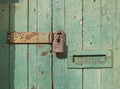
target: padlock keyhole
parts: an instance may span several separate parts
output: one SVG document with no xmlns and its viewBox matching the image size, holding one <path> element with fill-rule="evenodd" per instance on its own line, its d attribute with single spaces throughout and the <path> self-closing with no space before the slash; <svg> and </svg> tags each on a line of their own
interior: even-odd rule
<svg viewBox="0 0 120 89">
<path fill-rule="evenodd" d="M 57 33 L 58 36 L 57 41 L 58 42 L 62 41 L 61 40 L 60 38 L 61 38 L 62 33 Z"/>
<path fill-rule="evenodd" d="M 57 41 L 58 43 L 62 40 L 58 38 Z"/>
<path fill-rule="evenodd" d="M 63 33 L 57 33 L 57 35 L 61 35 Z"/>
</svg>

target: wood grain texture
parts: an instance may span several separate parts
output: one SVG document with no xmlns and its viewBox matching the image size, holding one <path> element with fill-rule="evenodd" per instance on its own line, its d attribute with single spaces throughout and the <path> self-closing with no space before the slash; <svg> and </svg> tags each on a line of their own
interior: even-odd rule
<svg viewBox="0 0 120 89">
<path fill-rule="evenodd" d="M 120 24 L 119 26 L 120 22 L 120 0 L 116 0 L 115 2 L 114 0 L 114 48 L 113 59 L 114 57 L 113 61 L 114 65 L 113 63 L 113 76 L 114 74 L 113 79 L 113 86 L 114 84 L 113 88 L 115 89 L 119 89 L 120 87 L 120 76 L 119 78 L 120 72 L 120 57 L 119 59 L 120 51 Z"/>
<path fill-rule="evenodd" d="M 37 69 L 36 67 L 37 61 L 37 55 L 36 57 L 37 51 L 37 44 L 29 44 L 28 47 L 27 58 L 28 56 L 28 67 L 27 65 L 28 69 L 28 89 L 37 89 L 37 80 L 36 82 L 37 78 L 37 74 L 36 76 L 37 73 Z M 28 22 L 29 20 L 28 25 L 28 31 L 30 32 L 34 32 L 32 31 L 36 32 L 38 30 L 37 25 L 37 1 L 39 0 L 36 0 L 32 1 L 34 0 L 29 0 L 28 5 Z"/>
<path fill-rule="evenodd" d="M 82 69 L 68 69 L 67 62 L 68 59 L 69 61 L 69 56 L 68 56 L 70 52 L 72 52 L 71 57 L 73 53 L 74 56 L 75 50 L 80 51 L 82 51 L 82 0 L 75 0 L 77 1 L 71 0 L 65 0 L 65 26 L 66 40 L 67 38 L 66 43 L 67 47 L 66 50 L 67 54 L 67 58 L 65 60 L 65 89 L 82 89 Z"/>
<path fill-rule="evenodd" d="M 114 20 L 113 15 L 113 0 L 102 0 L 101 3 L 101 29 L 102 33 L 101 34 L 102 42 L 101 46 L 102 50 L 110 50 L 112 53 L 113 56 L 113 43 L 114 45 L 113 39 L 114 35 L 113 37 L 113 31 L 114 33 L 113 28 L 113 18 Z M 111 68 L 105 69 L 107 68 L 101 70 L 101 89 L 114 89 L 113 82 L 113 77 L 114 79 L 113 74 L 113 70 L 115 69 Z M 114 59 L 112 56 L 112 63 Z"/>
<path fill-rule="evenodd" d="M 56 57 L 55 52 L 53 55 L 53 76 L 52 74 L 53 78 L 53 88 L 56 89 L 65 89 L 65 66 L 64 63 L 65 65 L 65 60 L 64 59 L 60 59 Z M 57 30 L 63 30 L 64 32 L 64 0 L 53 0 L 53 6 L 52 4 L 53 8 L 53 32 L 55 32 Z"/>
<path fill-rule="evenodd" d="M 27 89 L 27 45 L 22 44 L 20 45 L 10 45 L 10 89 Z M 27 11 L 28 13 L 27 8 L 27 4 L 28 4 L 27 0 L 24 0 L 24 2 L 16 4 L 11 4 L 10 7 L 10 31 L 12 32 L 14 31 L 19 32 L 23 31 L 23 32 L 27 31 L 27 14 L 28 16 Z"/>
<path fill-rule="evenodd" d="M 8 89 L 9 87 L 9 44 L 7 44 L 7 38 L 6 34 L 9 30 L 9 4 L 1 4 L 0 2 L 0 89 Z"/>
<path fill-rule="evenodd" d="M 101 50 L 101 30 L 99 29 L 101 29 L 100 25 L 101 27 L 100 23 L 101 7 L 100 9 L 101 1 L 99 0 L 95 0 L 97 1 L 91 0 L 84 0 L 83 5 L 84 3 L 83 9 L 84 15 L 83 20 L 84 18 L 84 25 L 83 23 L 84 27 L 83 42 L 83 50 L 93 51 L 97 50 Z M 84 75 L 83 80 L 83 88 L 86 89 L 102 89 L 100 88 L 101 86 L 101 70 L 99 69 L 85 69 L 84 72 L 83 77 Z"/>
<path fill-rule="evenodd" d="M 37 47 L 37 58 L 36 65 L 37 75 L 36 73 L 37 81 L 36 79 L 37 83 L 37 89 L 52 89 L 51 86 L 51 75 L 52 77 L 51 72 L 51 56 L 50 52 L 51 48 L 51 45 L 43 44 L 39 44 Z M 51 7 L 52 9 L 51 4 L 52 4 L 51 0 L 38 0 L 37 5 L 38 10 L 37 15 L 38 16 L 37 19 L 37 32 L 51 32 L 51 19 L 52 11 Z"/>
<path fill-rule="evenodd" d="M 120 89 L 120 62 L 119 58 L 120 50 L 120 0 L 24 0 L 20 3 L 13 3 L 9 4 L 1 3 L 4 0 L 0 0 L 0 57 L 0 89 Z M 58 30 L 63 30 L 66 34 L 66 51 L 62 59 L 58 58 L 55 54 L 51 55 L 51 45 L 47 44 L 7 44 L 7 31 L 14 32 L 44 32 L 46 33 Z M 76 66 L 72 69 L 68 68 L 68 60 L 74 55 L 78 55 L 83 54 L 83 50 L 84 51 L 88 52 L 84 54 L 87 54 L 92 51 L 104 51 L 111 51 L 113 54 L 113 64 L 112 68 L 102 68 L 82 69 L 76 68 Z M 11 0 L 13 2 L 17 2 L 22 0 Z M 10 1 L 6 0 L 7 3 Z"/>
</svg>

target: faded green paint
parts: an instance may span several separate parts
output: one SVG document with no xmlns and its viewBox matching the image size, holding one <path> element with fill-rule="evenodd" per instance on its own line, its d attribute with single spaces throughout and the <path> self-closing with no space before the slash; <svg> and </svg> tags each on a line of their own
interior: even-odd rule
<svg viewBox="0 0 120 89">
<path fill-rule="evenodd" d="M 120 89 L 120 66 L 119 62 L 120 44 L 120 2 L 119 0 L 24 0 L 23 2 L 19 3 L 6 4 L 0 3 L 0 55 L 0 89 Z M 7 44 L 7 31 L 14 32 L 54 32 L 57 30 L 64 30 L 66 34 L 66 51 L 63 58 L 57 58 L 54 53 L 51 53 L 51 45 L 47 44 Z M 112 53 L 112 59 L 113 65 L 108 65 L 112 68 L 95 68 L 99 66 L 98 65 L 93 68 L 85 69 L 84 67 L 80 68 L 80 66 L 74 65 L 69 70 L 69 63 L 70 57 L 75 56 L 73 55 L 90 54 L 86 51 L 92 52 L 96 52 L 90 55 L 96 54 L 99 50 L 99 53 L 109 51 Z M 78 62 L 79 58 L 75 58 L 76 62 Z M 3 0 L 8 3 L 10 0 Z M 11 1 L 15 2 L 19 0 L 11 0 Z"/>
<path fill-rule="evenodd" d="M 114 55 L 113 47 L 114 42 L 113 41 L 113 34 L 114 36 L 113 31 L 114 33 L 113 24 L 113 19 L 114 21 L 113 16 L 113 5 L 114 1 L 112 0 L 102 0 L 101 3 L 101 18 L 102 16 L 101 21 L 102 28 L 101 26 L 102 34 L 102 42 L 101 46 L 102 50 L 112 50 L 112 51 Z M 102 80 L 101 85 L 101 89 L 115 89 L 113 85 L 113 80 L 111 79 L 115 76 L 113 76 L 113 72 L 112 71 L 114 70 L 114 65 L 117 65 L 115 64 L 114 64 L 114 60 L 115 60 L 117 59 L 114 59 L 114 56 L 113 57 L 113 68 L 107 69 L 102 69 L 101 72 L 101 82 Z"/>
<path fill-rule="evenodd" d="M 104 52 L 100 51 L 80 51 L 82 52 L 78 51 L 71 51 L 70 53 L 69 51 L 68 59 L 67 64 L 68 62 L 68 68 L 72 68 L 70 69 L 76 68 L 80 68 L 78 69 L 83 68 L 111 68 L 113 63 L 112 64 L 113 55 L 112 57 L 112 52 L 110 51 L 102 51 Z"/>
<path fill-rule="evenodd" d="M 53 85 L 54 89 L 64 89 L 65 87 L 65 60 L 64 59 L 60 59 L 55 56 L 55 54 L 53 54 L 53 70 L 52 68 L 53 74 L 52 72 L 53 78 L 53 82 L 52 87 Z M 53 0 L 53 5 L 52 3 L 53 9 L 53 31 L 55 32 L 57 30 L 65 30 L 64 27 L 64 0 Z"/>
<path fill-rule="evenodd" d="M 11 45 L 10 46 L 10 89 L 27 89 L 27 63 L 28 58 L 27 57 L 27 45 L 23 44 L 19 45 L 21 44 L 13 45 L 15 44 Z M 28 15 L 27 9 L 28 1 L 26 0 L 24 0 L 24 2 L 18 4 L 14 4 L 14 3 L 10 5 L 10 32 L 22 32 L 20 31 L 24 32 L 27 31 L 27 13 Z"/>
<path fill-rule="evenodd" d="M 36 52 L 37 48 L 37 45 L 33 44 L 29 44 L 28 47 L 28 53 L 27 51 L 28 55 L 28 76 L 29 74 L 28 78 L 29 82 L 28 80 L 28 89 L 35 89 L 37 86 L 37 80 L 36 82 L 37 78 L 37 74 L 36 76 L 37 69 L 36 67 L 37 61 L 37 55 L 36 57 L 37 51 Z M 28 31 L 30 32 L 34 32 L 32 31 L 36 32 L 37 30 L 36 26 L 37 28 L 37 17 L 36 13 L 37 5 L 37 0 L 32 1 L 34 0 L 29 0 L 28 12 L 29 16 L 28 18 L 29 20 L 28 28 L 29 26 Z"/>
<path fill-rule="evenodd" d="M 8 89 L 9 87 L 9 44 L 7 44 L 6 34 L 9 30 L 9 5 L 7 4 L 0 4 L 0 55 L 1 53 L 0 58 L 0 89 Z"/>
<path fill-rule="evenodd" d="M 83 47 L 86 52 L 86 50 L 90 51 L 101 50 L 101 46 L 100 48 L 101 42 L 101 27 L 100 23 L 101 17 L 100 19 L 101 13 L 101 0 L 83 0 L 83 5 L 84 3 L 83 7 L 84 11 L 83 9 L 84 14 L 83 19 L 84 17 L 84 24 L 83 22 L 84 30 L 83 43 Z M 83 76 L 83 88 L 86 89 L 99 89 L 101 87 L 100 82 L 101 84 L 100 78 L 101 74 L 100 74 L 101 72 L 100 71 L 102 70 L 98 69 L 84 69 L 83 74 L 84 78 Z M 92 83 L 92 85 L 90 84 Z M 91 83 L 90 82 L 91 80 Z"/>
<path fill-rule="evenodd" d="M 65 89 L 82 89 L 82 69 L 77 70 L 75 69 L 68 69 L 67 64 L 67 63 L 69 52 L 73 52 L 74 54 L 75 50 L 80 51 L 82 51 L 82 0 L 75 0 L 77 1 L 71 0 L 65 0 L 65 24 L 66 40 L 66 46 L 67 44 L 66 52 L 67 58 L 66 56 L 65 63 L 65 80 L 66 82 Z"/>
<path fill-rule="evenodd" d="M 51 56 L 50 52 L 51 48 L 51 45 L 44 45 L 41 44 L 37 46 L 37 57 L 36 66 L 37 70 L 36 74 L 37 80 L 36 79 L 37 83 L 37 89 L 51 89 Z M 37 27 L 35 28 L 39 28 L 37 30 L 39 33 L 40 31 L 45 32 L 50 32 L 51 30 L 51 15 L 52 15 L 51 11 L 52 13 L 51 9 L 52 11 L 51 6 L 51 2 L 52 4 L 51 0 L 37 0 L 38 11 L 37 14 Z M 41 45 L 43 46 L 40 46 Z"/>
</svg>

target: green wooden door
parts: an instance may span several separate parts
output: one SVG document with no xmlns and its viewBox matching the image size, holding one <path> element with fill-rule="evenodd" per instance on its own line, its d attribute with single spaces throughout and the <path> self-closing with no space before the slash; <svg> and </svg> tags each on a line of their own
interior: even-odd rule
<svg viewBox="0 0 120 89">
<path fill-rule="evenodd" d="M 119 78 L 120 70 L 119 58 L 120 48 L 120 24 L 119 26 L 120 20 L 120 1 L 118 0 L 58 0 L 25 0 L 19 3 L 0 3 L 0 89 L 120 89 L 120 76 Z M 57 30 L 61 30 L 65 31 L 66 35 L 66 50 L 63 57 L 59 58 L 53 53 L 51 51 L 52 48 L 50 44 L 7 44 L 7 33 L 10 32 L 54 32 Z"/>
</svg>

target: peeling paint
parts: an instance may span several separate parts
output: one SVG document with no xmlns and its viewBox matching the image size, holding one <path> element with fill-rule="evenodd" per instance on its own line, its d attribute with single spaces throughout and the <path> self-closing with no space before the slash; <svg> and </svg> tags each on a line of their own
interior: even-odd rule
<svg viewBox="0 0 120 89">
<path fill-rule="evenodd" d="M 56 10 L 58 13 L 61 9 L 62 8 L 57 8 Z"/>
<path fill-rule="evenodd" d="M 44 44 L 39 44 L 38 47 L 43 48 L 44 46 Z"/>
<path fill-rule="evenodd" d="M 42 56 L 46 56 L 50 53 L 47 51 L 43 52 L 39 55 Z"/>
<path fill-rule="evenodd" d="M 39 34 L 35 32 L 31 32 L 33 33 L 26 35 L 26 40 L 30 40 L 32 37 L 40 35 Z"/>
<path fill-rule="evenodd" d="M 34 85 L 33 85 L 31 89 L 36 89 Z"/>
</svg>

